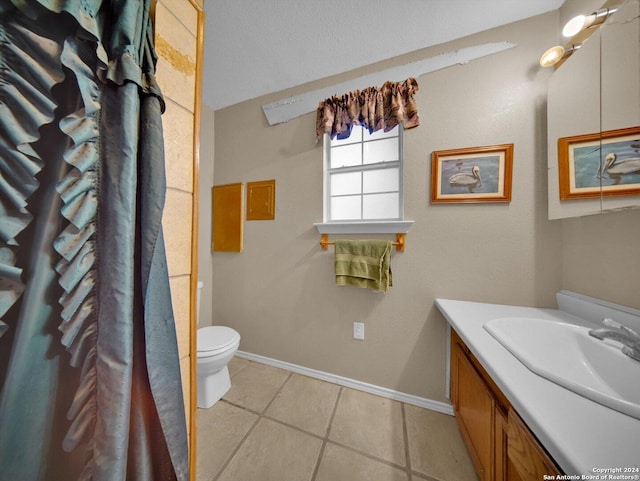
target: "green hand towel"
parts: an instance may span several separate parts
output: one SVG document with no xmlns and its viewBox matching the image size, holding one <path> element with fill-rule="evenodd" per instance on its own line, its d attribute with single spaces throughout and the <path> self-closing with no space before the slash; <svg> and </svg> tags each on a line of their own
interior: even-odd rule
<svg viewBox="0 0 640 481">
<path fill-rule="evenodd" d="M 335 240 L 335 272 L 337 285 L 349 285 L 364 288 L 369 288 L 386 293 L 392 285 L 392 278 L 390 262 L 391 242 L 383 240 Z"/>
</svg>

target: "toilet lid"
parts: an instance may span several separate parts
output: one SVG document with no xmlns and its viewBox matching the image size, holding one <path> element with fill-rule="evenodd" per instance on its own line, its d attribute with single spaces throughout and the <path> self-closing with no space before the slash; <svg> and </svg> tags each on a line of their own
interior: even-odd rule
<svg viewBox="0 0 640 481">
<path fill-rule="evenodd" d="M 197 330 L 197 350 L 198 354 L 212 355 L 216 351 L 224 351 L 232 345 L 240 340 L 240 334 L 233 329 L 225 326 L 208 326 Z"/>
</svg>

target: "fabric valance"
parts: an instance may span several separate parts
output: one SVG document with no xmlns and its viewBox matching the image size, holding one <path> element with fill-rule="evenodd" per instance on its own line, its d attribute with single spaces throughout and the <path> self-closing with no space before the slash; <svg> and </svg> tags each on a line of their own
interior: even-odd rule
<svg viewBox="0 0 640 481">
<path fill-rule="evenodd" d="M 370 133 L 380 130 L 388 131 L 400 124 L 406 129 L 410 129 L 419 125 L 419 118 L 414 95 L 419 89 L 417 81 L 411 77 L 402 82 L 386 82 L 380 87 L 369 87 L 363 90 L 351 92 L 343 95 L 330 97 L 320 102 L 317 111 L 316 134 L 316 141 L 320 140 L 325 133 L 329 134 L 331 138 L 343 139 L 349 136 L 354 125 L 360 125 L 368 129 Z"/>
</svg>

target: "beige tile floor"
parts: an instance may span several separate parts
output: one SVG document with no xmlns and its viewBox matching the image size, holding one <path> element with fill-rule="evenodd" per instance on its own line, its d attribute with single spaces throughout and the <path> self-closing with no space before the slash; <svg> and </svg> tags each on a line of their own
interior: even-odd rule
<svg viewBox="0 0 640 481">
<path fill-rule="evenodd" d="M 454 417 L 315 379 L 241 358 L 235 358 L 229 363 L 233 388 L 210 409 L 197 410 L 197 481 L 409 481 L 430 480 L 453 481 L 478 481 Z"/>
</svg>

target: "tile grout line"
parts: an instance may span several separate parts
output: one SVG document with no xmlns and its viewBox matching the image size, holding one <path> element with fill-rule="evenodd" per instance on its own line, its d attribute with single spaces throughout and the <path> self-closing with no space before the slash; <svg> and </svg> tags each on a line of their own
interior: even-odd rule
<svg viewBox="0 0 640 481">
<path fill-rule="evenodd" d="M 349 451 L 367 458 L 377 462 L 399 470 L 406 473 L 406 467 L 383 458 L 373 455 L 369 453 L 339 442 L 333 440 L 327 439 L 327 443 L 343 448 Z"/>
<path fill-rule="evenodd" d="M 262 417 L 267 420 L 274 422 L 281 425 L 292 429 L 301 433 L 317 439 L 321 441 L 325 439 L 322 436 L 309 431 L 307 431 L 299 427 L 280 420 L 272 417 L 268 415 L 263 415 Z"/>
<path fill-rule="evenodd" d="M 408 475 L 408 480 L 412 481 L 416 478 L 416 481 L 421 480 L 426 480 L 437 481 L 436 478 L 431 477 L 425 474 L 419 472 L 413 469 L 411 465 L 411 456 L 410 451 L 408 430 L 406 408 L 407 410 L 407 403 L 401 403 L 401 407 L 403 424 L 403 432 L 405 448 L 406 460 L 406 471 Z"/>
<path fill-rule="evenodd" d="M 324 455 L 325 450 L 327 441 L 324 439 L 321 446 L 318 456 L 318 457 L 315 463 L 310 480 L 311 481 L 315 481 L 316 478 L 318 473 L 320 464 L 322 459 Z"/>
<path fill-rule="evenodd" d="M 325 433 L 321 447 L 310 481 L 315 481 L 318 473 L 320 464 L 325 452 L 326 447 L 331 429 L 337 410 L 338 404 L 342 394 L 344 388 L 340 386 L 338 392 L 328 424 Z"/>
<path fill-rule="evenodd" d="M 325 434 L 324 438 L 328 441 L 329 437 L 333 422 L 334 421 L 340 399 L 345 388 L 341 386 L 339 386 L 339 390 L 336 399 L 329 421 Z"/>
<path fill-rule="evenodd" d="M 219 401 L 247 412 L 253 414 L 257 416 L 261 416 L 261 413 L 252 409 L 230 401 L 226 399 L 223 398 L 219 400 Z"/>
<path fill-rule="evenodd" d="M 401 409 L 403 432 L 403 437 L 405 453 L 405 458 L 406 472 L 408 476 L 408 480 L 411 481 L 413 480 L 411 465 L 409 445 L 408 430 L 407 424 L 406 409 L 405 403 L 401 403 Z"/>
<path fill-rule="evenodd" d="M 293 372 L 289 372 L 288 376 L 287 377 L 280 387 L 276 392 L 273 397 L 265 407 L 260 414 L 261 417 L 265 416 L 265 414 L 269 408 L 281 392 L 285 386 L 291 378 L 293 374 Z"/>
<path fill-rule="evenodd" d="M 249 366 L 252 361 L 248 361 L 246 364 L 240 367 L 232 373 L 229 370 L 230 378 L 231 378 L 235 377 L 238 373 L 242 371 Z"/>
<path fill-rule="evenodd" d="M 437 478 L 424 473 L 414 470 L 412 470 L 410 474 L 416 481 L 420 480 L 433 481 L 442 481 L 442 479 L 441 478 Z"/>
</svg>

